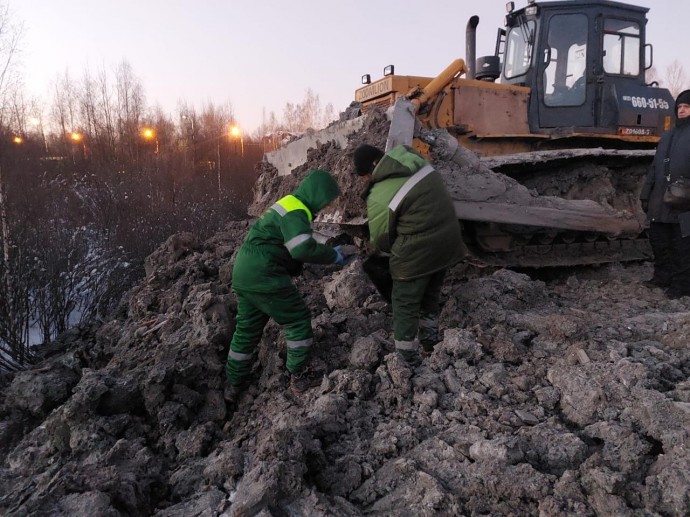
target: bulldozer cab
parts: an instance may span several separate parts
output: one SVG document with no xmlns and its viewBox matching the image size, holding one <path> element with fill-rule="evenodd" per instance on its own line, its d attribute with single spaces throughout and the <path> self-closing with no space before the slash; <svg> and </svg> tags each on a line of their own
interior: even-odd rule
<svg viewBox="0 0 690 517">
<path fill-rule="evenodd" d="M 647 8 L 606 0 L 579 0 L 564 2 L 531 2 L 527 7 L 514 11 L 510 2 L 505 31 L 499 31 L 497 50 L 503 61 L 501 83 L 531 87 L 528 117 L 530 132 L 550 134 L 594 134 L 645 137 L 655 140 L 671 123 L 673 99 L 667 90 L 645 84 L 645 70 L 651 67 L 651 46 L 645 44 L 645 29 Z"/>
</svg>

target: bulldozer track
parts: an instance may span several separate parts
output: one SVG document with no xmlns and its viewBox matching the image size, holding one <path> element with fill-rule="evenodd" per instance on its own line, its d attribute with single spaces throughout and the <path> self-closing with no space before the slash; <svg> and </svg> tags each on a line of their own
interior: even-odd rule
<svg viewBox="0 0 690 517">
<path fill-rule="evenodd" d="M 582 265 L 592 265 L 617 262 L 648 260 L 653 257 L 649 241 L 645 236 L 636 239 L 606 240 L 598 240 L 591 242 L 558 243 L 550 244 L 526 244 L 505 252 L 486 252 L 472 246 L 471 251 L 478 260 L 489 266 L 520 268 L 566 267 Z"/>
</svg>

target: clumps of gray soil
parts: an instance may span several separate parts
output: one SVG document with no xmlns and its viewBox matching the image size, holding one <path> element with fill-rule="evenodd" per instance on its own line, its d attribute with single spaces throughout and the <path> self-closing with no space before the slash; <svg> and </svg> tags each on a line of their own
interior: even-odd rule
<svg viewBox="0 0 690 517">
<path fill-rule="evenodd" d="M 431 515 L 670 516 L 690 515 L 690 298 L 669 301 L 660 289 L 648 289 L 640 283 L 651 275 L 651 265 L 639 263 L 526 274 L 505 269 L 472 271 L 463 264 L 448 272 L 443 294 L 442 339 L 418 367 L 409 368 L 393 350 L 390 306 L 383 301 L 361 269 L 361 256 L 347 267 L 306 265 L 296 284 L 312 311 L 315 342 L 312 365 L 323 374 L 321 384 L 298 397 L 289 392 L 283 333 L 274 322 L 268 324 L 258 348 L 251 384 L 235 404 L 226 401 L 224 365 L 235 322 L 236 302 L 230 288 L 233 258 L 252 221 L 234 223 L 204 243 L 191 234 L 174 235 L 146 260 L 146 278 L 129 293 L 111 320 L 73 329 L 40 350 L 41 358 L 32 370 L 0 376 L 0 514 L 10 516 L 286 516 Z M 383 146 L 386 120 L 380 113 L 342 150 L 326 143 L 292 176 L 278 178 L 266 163 L 255 189 L 254 216 L 290 190 L 311 167 L 335 170 L 345 196 L 329 213 L 361 217 L 364 210 L 348 155 L 360 141 Z"/>
<path fill-rule="evenodd" d="M 284 364 L 284 342 L 279 327 L 270 322 L 259 347 L 253 383 L 235 406 L 225 402 L 223 367 L 234 322 L 234 298 L 228 287 L 233 254 L 248 223 L 239 223 L 205 243 L 188 234 L 174 236 L 148 259 L 146 280 L 134 289 L 112 322 L 72 330 L 44 351 L 44 359 L 32 370 L 2 377 L 0 505 L 3 515 L 367 515 L 685 515 L 690 509 L 690 368 L 688 299 L 668 301 L 660 290 L 649 290 L 639 283 L 651 273 L 649 265 L 611 266 L 576 271 L 544 281 L 504 269 L 470 280 L 451 271 L 444 290 L 443 339 L 419 367 L 411 369 L 392 351 L 391 313 L 363 274 L 359 260 L 346 267 L 308 266 L 297 284 L 313 310 L 316 341 L 313 364 L 324 373 L 321 385 L 296 398 L 288 391 Z"/>
</svg>

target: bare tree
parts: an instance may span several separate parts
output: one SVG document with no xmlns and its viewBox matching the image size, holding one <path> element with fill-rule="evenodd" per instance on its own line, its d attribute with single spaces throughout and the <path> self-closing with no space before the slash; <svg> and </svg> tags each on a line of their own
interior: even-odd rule
<svg viewBox="0 0 690 517">
<path fill-rule="evenodd" d="M 684 68 L 678 60 L 674 60 L 671 64 L 667 66 L 665 70 L 664 83 L 671 93 L 675 99 L 679 93 L 688 87 L 688 79 Z"/>
<path fill-rule="evenodd" d="M 0 3 L 0 222 L 3 254 L 0 267 L 0 359 L 4 368 L 24 363 L 28 358 L 28 350 L 24 343 L 28 329 L 28 315 L 25 309 L 28 302 L 25 289 L 18 283 L 20 261 L 17 256 L 22 251 L 13 244 L 14 235 L 11 230 L 10 212 L 8 208 L 8 195 L 3 170 L 4 152 L 7 146 L 7 142 L 12 133 L 10 125 L 13 115 L 16 119 L 18 99 L 15 94 L 17 82 L 16 57 L 23 29 L 13 24 L 9 12 L 8 6 Z"/>
<path fill-rule="evenodd" d="M 58 131 L 64 144 L 66 142 L 70 134 L 76 127 L 77 100 L 76 87 L 67 70 L 65 73 L 57 78 L 54 85 L 55 91 L 52 110 L 53 118 L 57 125 Z"/>
<path fill-rule="evenodd" d="M 125 153 L 131 158 L 137 157 L 139 129 L 145 101 L 143 87 L 139 79 L 135 77 L 128 61 L 122 61 L 116 71 L 117 115 L 117 120 L 120 144 L 124 146 Z"/>
<path fill-rule="evenodd" d="M 199 135 L 198 133 L 200 126 L 199 118 L 194 107 L 189 105 L 185 101 L 180 101 L 178 108 L 180 123 L 180 149 L 183 154 L 184 168 L 187 169 L 190 163 L 193 170 L 197 160 L 197 143 L 199 140 Z"/>
<path fill-rule="evenodd" d="M 330 123 L 333 119 L 333 107 L 330 103 L 325 110 L 321 107 L 320 96 L 310 89 L 306 89 L 303 102 L 295 104 L 288 102 L 285 107 L 283 113 L 283 129 L 295 133 L 300 133 L 310 129 L 321 129 Z"/>
<path fill-rule="evenodd" d="M 23 34 L 23 28 L 14 24 L 11 19 L 9 11 L 9 6 L 3 3 L 0 3 L 0 126 L 5 126 L 7 123 L 7 106 L 12 96 L 11 92 L 15 90 L 17 86 L 18 76 L 16 65 L 16 59 L 21 38 Z"/>
<path fill-rule="evenodd" d="M 324 109 L 322 118 L 320 122 L 320 127 L 325 127 L 327 126 L 336 119 L 335 110 L 332 103 L 328 103 Z"/>
<path fill-rule="evenodd" d="M 78 99 L 79 105 L 79 110 L 80 126 L 84 132 L 83 138 L 88 138 L 91 145 L 99 139 L 100 135 L 100 125 L 97 112 L 97 97 L 98 95 L 96 82 L 91 77 L 90 73 L 87 69 L 84 73 Z M 86 142 L 83 145 L 83 158 L 86 159 Z"/>
<path fill-rule="evenodd" d="M 98 74 L 97 83 L 98 83 L 99 99 L 98 109 L 99 113 L 99 119 L 101 120 L 103 128 L 103 137 L 101 142 L 103 155 L 108 156 L 112 155 L 115 150 L 115 126 L 113 116 L 114 108 L 112 100 L 112 92 L 111 94 L 106 71 L 102 67 Z"/>
<path fill-rule="evenodd" d="M 264 107 L 262 113 L 262 124 L 252 132 L 251 137 L 262 144 L 262 148 L 264 152 L 270 151 L 278 148 L 281 143 L 280 132 L 282 127 L 277 118 L 275 112 L 271 111 L 268 116 Z"/>
<path fill-rule="evenodd" d="M 216 176 L 217 196 L 220 199 L 222 186 L 221 183 L 221 172 L 223 159 L 221 149 L 226 147 L 225 142 L 229 137 L 229 129 L 235 122 L 232 107 L 229 103 L 224 105 L 219 106 L 209 102 L 205 105 L 201 114 L 202 134 L 207 162 L 211 164 Z"/>
</svg>

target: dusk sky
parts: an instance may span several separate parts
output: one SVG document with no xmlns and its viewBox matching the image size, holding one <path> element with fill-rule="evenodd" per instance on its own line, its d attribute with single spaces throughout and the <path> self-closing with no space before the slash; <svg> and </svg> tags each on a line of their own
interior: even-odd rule
<svg viewBox="0 0 690 517">
<path fill-rule="evenodd" d="M 181 99 L 201 109 L 203 102 L 231 103 L 237 121 L 250 132 L 261 123 L 262 110 L 275 112 L 280 119 L 286 102 L 301 102 L 308 87 L 320 96 L 322 107 L 331 102 L 337 114 L 349 105 L 364 73 L 380 78 L 383 67 L 394 63 L 397 75 L 435 75 L 456 57 L 465 58 L 465 26 L 470 15 L 480 15 L 477 56 L 493 54 L 497 28 L 504 25 L 505 1 L 430 0 L 426 2 L 403 0 L 295 1 L 267 0 L 9 0 L 13 20 L 24 25 L 21 60 L 27 91 L 49 103 L 55 78 L 67 70 L 74 79 L 80 79 L 87 68 L 94 74 L 103 68 L 111 74 L 119 62 L 126 59 L 144 86 L 149 106 L 157 104 L 173 116 Z M 649 7 L 647 37 L 654 46 L 655 66 L 662 76 L 666 66 L 678 58 L 690 78 L 690 56 L 687 37 L 690 20 L 690 0 L 633 0 L 628 3 Z M 527 1 L 516 0 L 516 7 L 523 7 Z"/>
</svg>

